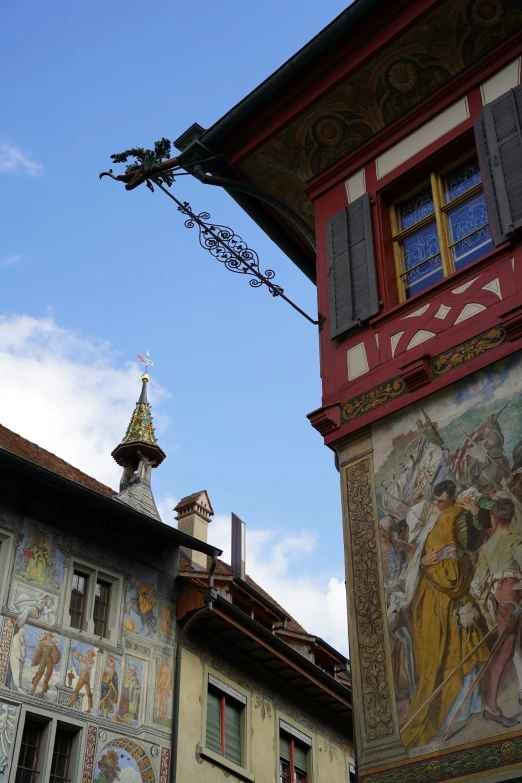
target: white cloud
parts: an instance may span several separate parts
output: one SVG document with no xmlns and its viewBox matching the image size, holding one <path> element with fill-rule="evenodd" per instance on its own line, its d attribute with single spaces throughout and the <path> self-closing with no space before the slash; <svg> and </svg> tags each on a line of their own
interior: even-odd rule
<svg viewBox="0 0 522 783">
<path fill-rule="evenodd" d="M 174 509 L 178 502 L 178 501 L 172 494 L 166 494 L 156 501 L 159 514 L 163 522 L 171 526 L 175 526 L 174 521 Z"/>
<path fill-rule="evenodd" d="M 23 315 L 0 316 L 0 363 L 3 375 L 1 395 L 2 405 L 2 424 L 57 455 L 108 485 L 117 489 L 121 470 L 109 455 L 124 435 L 139 390 L 139 369 L 129 361 L 115 369 L 118 357 L 109 343 L 100 341 L 60 328 L 51 317 L 38 319 Z M 156 404 L 167 394 L 151 380 L 152 396 Z"/>
<path fill-rule="evenodd" d="M 345 583 L 340 574 L 333 575 L 325 570 L 315 556 L 317 538 L 308 531 L 295 532 L 287 535 L 271 529 L 257 529 L 247 528 L 246 569 L 250 576 L 310 633 L 323 638 L 335 648 L 347 655 L 348 639 Z M 209 543 L 223 549 L 222 559 L 230 564 L 231 545 L 230 516 L 217 514 L 209 525 Z"/>
<path fill-rule="evenodd" d="M 0 260 L 0 268 L 3 268 L 9 266 L 15 265 L 22 260 L 22 254 L 12 254 L 4 257 Z"/>
<path fill-rule="evenodd" d="M 17 147 L 4 143 L 0 145 L 0 171 L 12 171 L 19 170 L 26 174 L 33 176 L 37 176 L 43 172 L 43 166 L 32 161 Z"/>
</svg>

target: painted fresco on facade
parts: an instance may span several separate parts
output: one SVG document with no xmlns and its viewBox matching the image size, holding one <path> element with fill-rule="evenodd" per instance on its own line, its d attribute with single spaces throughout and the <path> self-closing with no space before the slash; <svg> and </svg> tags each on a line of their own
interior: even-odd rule
<svg viewBox="0 0 522 783">
<path fill-rule="evenodd" d="M 54 626 L 56 622 L 59 603 L 59 597 L 50 592 L 19 582 L 13 582 L 8 610 L 16 617 L 18 626 L 22 628 L 28 620 L 38 620 L 39 622 L 49 626 Z"/>
<path fill-rule="evenodd" d="M 143 662 L 132 658 L 127 658 L 125 666 L 125 671 L 121 684 L 119 704 L 114 720 L 129 725 L 137 725 L 143 722 L 142 717 L 143 708 L 142 699 L 142 691 L 145 691 L 144 672 L 144 666 Z"/>
<path fill-rule="evenodd" d="M 99 755 L 95 769 L 94 783 L 112 783 L 117 780 L 120 783 L 142 783 L 142 778 L 137 761 L 126 750 L 111 748 L 105 748 Z"/>
<path fill-rule="evenodd" d="M 64 565 L 62 556 L 58 546 L 59 534 L 42 525 L 30 521 L 24 523 L 23 528 L 24 538 L 17 550 L 14 573 L 24 581 L 55 590 L 60 590 L 63 578 Z"/>
<path fill-rule="evenodd" d="M 0 699 L 0 783 L 7 783 L 9 776 L 12 749 L 14 745 L 19 713 L 19 706 Z"/>
<path fill-rule="evenodd" d="M 100 675 L 99 676 L 99 705 L 98 703 L 99 714 L 106 718 L 111 719 L 115 717 L 116 712 L 119 699 L 119 690 L 121 682 L 121 661 L 119 657 L 106 651 L 102 655 Z"/>
<path fill-rule="evenodd" d="M 56 701 L 56 685 L 59 683 L 64 651 L 64 638 L 52 631 L 36 627 L 27 623 L 20 629 L 15 623 L 9 653 L 9 674 L 7 680 L 7 684 L 13 691 L 38 697 L 46 701 Z"/>
<path fill-rule="evenodd" d="M 94 698 L 93 693 L 96 658 L 98 649 L 91 644 L 78 642 L 72 639 L 68 660 L 66 681 L 69 692 L 64 700 L 64 706 L 73 707 L 77 710 L 91 712 L 94 706 Z"/>
<path fill-rule="evenodd" d="M 125 611 L 124 626 L 127 631 L 149 637 L 154 637 L 158 627 L 157 609 L 157 572 L 144 567 L 140 571 L 136 570 L 127 584 L 125 595 Z"/>
<path fill-rule="evenodd" d="M 173 682 L 172 661 L 166 656 L 156 659 L 155 688 L 154 713 L 153 717 L 154 723 L 170 729 L 172 726 L 172 690 Z"/>
<path fill-rule="evenodd" d="M 433 396 L 374 427 L 373 440 L 381 558 L 396 697 L 403 742 L 411 755 L 505 733 L 522 722 L 522 655 L 520 650 L 522 587 L 522 392 L 520 388 L 521 355 L 502 361 Z"/>
</svg>

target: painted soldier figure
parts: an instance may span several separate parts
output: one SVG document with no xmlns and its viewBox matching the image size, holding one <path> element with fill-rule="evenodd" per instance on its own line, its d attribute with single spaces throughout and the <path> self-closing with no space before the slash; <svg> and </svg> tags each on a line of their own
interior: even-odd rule
<svg viewBox="0 0 522 783">
<path fill-rule="evenodd" d="M 494 533 L 481 548 L 471 589 L 478 600 L 489 626 L 493 627 L 496 621 L 499 637 L 504 632 L 508 623 L 513 625 L 491 666 L 487 699 L 487 705 L 483 713 L 484 718 L 508 728 L 515 726 L 519 722 L 516 718 L 503 715 L 498 705 L 498 693 L 508 665 L 514 656 L 517 639 L 521 634 L 520 618 L 513 621 L 512 615 L 515 607 L 522 599 L 522 589 L 518 586 L 522 576 L 522 537 L 510 531 L 510 527 L 515 511 L 514 504 L 509 498 L 499 498 L 491 508 L 491 526 Z M 519 702 L 522 703 L 522 693 L 519 693 Z"/>
<path fill-rule="evenodd" d="M 87 712 L 91 712 L 93 705 L 93 701 L 90 683 L 90 674 L 95 662 L 95 650 L 89 649 L 86 656 L 73 650 L 72 656 L 81 662 L 81 666 L 79 676 L 72 696 L 70 700 L 65 706 L 69 707 L 78 700 L 79 695 L 84 687 L 88 698 L 88 708 Z"/>
<path fill-rule="evenodd" d="M 404 670 L 407 678 L 409 691 L 409 699 L 413 698 L 416 689 L 415 676 L 415 662 L 412 638 L 410 632 L 405 610 L 397 607 L 398 600 L 403 594 L 403 580 L 405 568 L 415 548 L 393 537 L 396 524 L 394 519 L 390 516 L 383 516 L 379 522 L 379 531 L 383 578 L 387 605 L 388 628 L 392 635 L 400 643 L 399 652 L 402 647 Z M 396 688 L 398 685 L 398 671 L 396 677 Z"/>
<path fill-rule="evenodd" d="M 61 658 L 61 654 L 55 640 L 59 640 L 54 633 L 44 633 L 40 639 L 32 662 L 32 666 L 38 666 L 37 672 L 33 680 L 30 695 L 34 695 L 39 682 L 44 676 L 44 683 L 38 697 L 42 698 L 48 689 L 49 682 L 55 667 L 59 662 Z"/>
</svg>

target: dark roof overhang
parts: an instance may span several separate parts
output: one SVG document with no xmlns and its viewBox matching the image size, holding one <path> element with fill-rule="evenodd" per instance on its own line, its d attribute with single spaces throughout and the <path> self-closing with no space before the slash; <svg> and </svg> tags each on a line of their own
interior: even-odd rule
<svg viewBox="0 0 522 783">
<path fill-rule="evenodd" d="M 239 609 L 219 596 L 213 605 L 212 611 L 201 615 L 201 619 L 193 626 L 192 633 L 203 634 L 214 646 L 218 638 L 221 645 L 226 645 L 247 661 L 250 666 L 257 665 L 284 690 L 291 689 L 329 714 L 331 718 L 335 718 L 343 722 L 351 731 L 352 719 L 352 703 L 350 689 L 332 677 Z M 186 615 L 187 621 L 194 613 Z"/>
<path fill-rule="evenodd" d="M 178 159 L 180 165 L 196 176 L 197 167 L 205 160 L 226 152 L 226 142 L 229 137 L 241 133 L 241 128 L 264 110 L 285 89 L 290 87 L 322 58 L 329 57 L 333 49 L 348 38 L 356 27 L 371 17 L 383 3 L 383 0 L 356 0 L 273 73 L 208 129 L 204 129 L 196 123 L 186 130 L 173 144 L 182 152 Z M 311 254 L 282 223 L 273 210 L 254 197 L 225 188 L 227 192 L 312 282 L 316 282 L 315 260 Z M 239 181 L 235 171 L 222 159 L 213 161 L 210 168 L 203 163 L 204 171 Z"/>
<path fill-rule="evenodd" d="M 10 499 L 24 506 L 24 513 L 38 515 L 44 507 L 48 507 L 51 521 L 54 515 L 62 517 L 65 525 L 69 524 L 72 534 L 96 536 L 98 541 L 119 540 L 132 542 L 150 552 L 160 553 L 170 546 L 182 546 L 200 551 L 211 556 L 219 556 L 222 551 L 136 510 L 115 499 L 99 493 L 0 447 L 0 499 L 4 503 Z"/>
</svg>

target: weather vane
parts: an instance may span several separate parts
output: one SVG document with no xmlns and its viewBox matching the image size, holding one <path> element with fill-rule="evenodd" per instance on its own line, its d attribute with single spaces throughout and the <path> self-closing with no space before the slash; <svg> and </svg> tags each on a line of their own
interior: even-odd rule
<svg viewBox="0 0 522 783">
<path fill-rule="evenodd" d="M 137 356 L 141 363 L 145 368 L 142 379 L 150 380 L 147 371 L 148 367 L 154 365 L 154 363 L 149 357 L 149 352 L 148 350 L 145 357 L 139 354 Z"/>
</svg>

